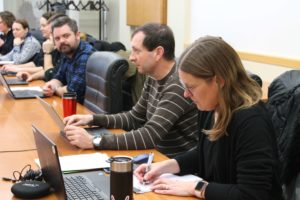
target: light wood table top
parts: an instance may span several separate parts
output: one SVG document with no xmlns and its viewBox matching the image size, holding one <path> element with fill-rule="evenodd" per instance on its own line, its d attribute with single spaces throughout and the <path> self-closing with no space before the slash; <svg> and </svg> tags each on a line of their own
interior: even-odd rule
<svg viewBox="0 0 300 200">
<path fill-rule="evenodd" d="M 60 136 L 58 127 L 57 127 L 48 114 L 39 103 L 37 99 L 24 99 L 14 100 L 5 90 L 1 84 L 0 87 L 0 159 L 0 177 L 11 177 L 14 170 L 20 171 L 26 164 L 31 164 L 34 169 L 38 169 L 33 160 L 38 157 L 31 128 L 31 124 L 35 124 L 39 128 L 46 133 L 48 137 L 54 141 L 57 145 L 60 155 L 70 155 L 96 152 L 93 150 L 82 150 L 69 144 L 68 141 Z M 162 161 L 168 158 L 155 150 L 122 151 L 114 151 L 109 150 L 100 152 L 106 153 L 110 156 L 117 155 L 124 155 L 133 156 L 143 153 L 155 152 L 155 157 L 154 162 Z M 151 193 L 139 194 L 134 194 L 134 199 L 153 200 L 159 200 L 170 199 L 174 200 L 189 199 L 197 199 L 192 197 L 180 197 L 164 195 L 160 195 L 150 192 Z M 0 180 L 0 200 L 19 199 L 14 197 L 10 190 L 12 183 L 6 181 Z M 58 112 L 62 117 L 62 108 L 61 99 L 57 96 L 44 99 L 51 104 Z M 78 103 L 77 109 L 77 113 L 84 114 L 92 113 L 88 109 Z M 52 194 L 42 199 L 56 199 L 56 197 Z M 37 81 L 29 85 L 41 85 L 43 82 Z M 120 130 L 111 130 L 117 133 L 122 131 Z"/>
</svg>

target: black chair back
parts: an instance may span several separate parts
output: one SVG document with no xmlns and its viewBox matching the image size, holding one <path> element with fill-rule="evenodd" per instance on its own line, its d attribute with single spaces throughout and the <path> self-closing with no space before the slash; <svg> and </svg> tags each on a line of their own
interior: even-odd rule
<svg viewBox="0 0 300 200">
<path fill-rule="evenodd" d="M 111 52 L 101 51 L 102 52 L 97 51 L 92 54 L 89 58 L 87 62 L 86 71 L 86 89 L 84 105 L 88 108 L 95 113 L 116 113 L 121 112 L 123 107 L 122 102 L 123 102 L 122 95 L 122 80 L 123 76 L 128 69 L 128 62 L 123 58 L 115 53 Z"/>
</svg>

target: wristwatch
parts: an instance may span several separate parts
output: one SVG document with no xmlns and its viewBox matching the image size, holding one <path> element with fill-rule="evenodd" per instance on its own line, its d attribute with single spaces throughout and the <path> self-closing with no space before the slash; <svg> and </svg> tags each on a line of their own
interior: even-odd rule
<svg viewBox="0 0 300 200">
<path fill-rule="evenodd" d="M 202 180 L 198 182 L 195 187 L 195 191 L 199 193 L 199 197 L 203 199 L 205 199 L 205 190 L 208 184 L 209 183 L 203 180 Z"/>
<path fill-rule="evenodd" d="M 96 149 L 100 149 L 100 145 L 102 138 L 101 136 L 94 136 L 92 142 L 95 150 Z"/>
</svg>

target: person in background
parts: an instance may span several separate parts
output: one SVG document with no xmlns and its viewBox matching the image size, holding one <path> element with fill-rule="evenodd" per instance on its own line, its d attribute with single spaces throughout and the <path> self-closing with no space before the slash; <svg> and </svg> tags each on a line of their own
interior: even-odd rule
<svg viewBox="0 0 300 200">
<path fill-rule="evenodd" d="M 41 47 L 40 43 L 28 32 L 29 30 L 29 26 L 26 20 L 20 19 L 16 19 L 18 20 L 15 20 L 12 26 L 13 33 L 14 37 L 14 46 L 12 50 L 7 54 L 0 57 L 1 62 L 2 61 L 12 61 L 16 64 L 20 64 L 25 63 L 32 59 L 40 51 Z M 6 66 L 3 66 L 4 70 L 6 70 Z"/>
<path fill-rule="evenodd" d="M 9 64 L 5 65 L 5 67 L 6 71 L 15 72 L 24 72 L 29 75 L 30 74 L 41 71 L 43 69 L 43 65 L 44 55 L 42 48 L 39 53 L 36 55 L 32 61 L 22 64 Z M 40 30 L 44 39 L 45 40 L 49 39 L 51 34 L 51 28 L 48 28 L 47 26 L 47 22 L 49 18 L 56 14 L 53 12 L 45 12 L 41 17 L 39 21 L 40 26 Z M 19 77 L 20 77 L 20 73 L 16 75 Z M 22 75 L 23 78 L 26 75 Z"/>
<path fill-rule="evenodd" d="M 195 196 L 201 199 L 210 200 L 281 200 L 282 198 L 279 176 L 278 161 L 276 143 L 273 126 L 264 104 L 261 100 L 262 91 L 258 84 L 248 76 L 238 55 L 233 48 L 220 38 L 207 36 L 199 39 L 186 49 L 179 59 L 178 68 L 179 77 L 185 89 L 184 96 L 193 100 L 199 110 L 199 141 L 198 148 L 172 159 L 152 164 L 150 170 L 146 172 L 146 165 L 142 164 L 133 172 L 140 181 L 153 182 L 152 189 L 155 193 L 183 196 Z M 196 174 L 204 180 L 192 181 L 187 182 L 167 180 L 159 177 L 162 173 L 172 173 L 181 175 L 188 174 Z"/>
<path fill-rule="evenodd" d="M 114 149 L 118 150 L 141 149 L 151 149 L 155 148 L 162 153 L 170 157 L 173 157 L 195 148 L 197 143 L 197 110 L 192 102 L 183 97 L 184 89 L 180 83 L 176 71 L 176 67 L 174 58 L 175 42 L 172 30 L 167 26 L 154 23 L 150 23 L 140 27 L 133 33 L 131 41 L 132 47 L 132 52 L 129 59 L 135 64 L 139 72 L 149 75 L 144 85 L 142 94 L 139 100 L 131 110 L 126 112 L 115 114 L 75 115 L 63 119 L 66 125 L 65 129 L 66 135 L 71 144 L 83 149 Z M 108 128 L 120 128 L 128 131 L 122 134 L 115 134 L 92 137 L 85 130 L 79 126 L 88 124 Z"/>
<path fill-rule="evenodd" d="M 15 17 L 11 12 L 7 11 L 4 11 L 0 12 L 0 32 L 2 32 L 2 34 L 0 36 L 0 54 L 3 55 L 4 55 L 10 52 L 12 49 L 14 45 L 13 46 L 14 37 L 12 31 L 12 25 L 15 20 Z"/>
<path fill-rule="evenodd" d="M 44 43 L 43 41 L 42 49 L 35 60 L 34 59 L 33 64 L 36 66 L 41 66 L 37 72 L 31 74 L 31 70 L 27 69 L 22 70 L 16 74 L 19 79 L 27 80 L 25 81 L 29 82 L 35 80 L 43 79 L 45 81 L 50 81 L 56 73 L 58 71 L 58 67 L 62 57 L 62 54 L 55 48 L 53 38 L 52 36 L 51 25 L 57 18 L 61 17 L 65 17 L 67 16 L 63 14 L 50 12 L 51 13 L 46 13 L 42 16 L 40 20 L 41 30 L 45 39 Z"/>
<path fill-rule="evenodd" d="M 58 71 L 51 80 L 47 82 L 43 87 L 44 94 L 47 96 L 51 96 L 55 94 L 61 96 L 66 92 L 76 92 L 77 96 L 77 100 L 79 103 L 83 103 L 84 99 L 86 83 L 85 78 L 86 64 L 88 59 L 91 54 L 95 51 L 91 45 L 86 42 L 80 40 L 80 35 L 76 21 L 66 16 L 64 17 L 59 17 L 53 21 L 52 26 L 52 33 L 55 46 L 57 50 L 63 54 L 60 63 L 58 67 Z M 46 54 L 51 52 L 45 52 Z"/>
</svg>

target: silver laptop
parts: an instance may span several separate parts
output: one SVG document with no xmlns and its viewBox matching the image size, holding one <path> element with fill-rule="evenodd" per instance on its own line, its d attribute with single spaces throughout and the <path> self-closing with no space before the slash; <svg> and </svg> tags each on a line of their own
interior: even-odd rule
<svg viewBox="0 0 300 200">
<path fill-rule="evenodd" d="M 29 99 L 36 98 L 36 96 L 43 98 L 45 97 L 42 91 L 43 90 L 37 90 L 38 87 L 23 87 L 22 90 L 17 89 L 16 87 L 12 87 L 12 88 L 8 85 L 7 81 L 4 76 L 0 73 L 0 81 L 13 98 L 18 99 Z"/>
<path fill-rule="evenodd" d="M 59 200 L 69 200 L 78 199 L 82 200 L 89 199 L 100 199 L 108 200 L 110 192 L 110 178 L 100 171 L 93 171 L 70 174 L 64 174 L 62 173 L 59 160 L 57 147 L 55 143 L 51 140 L 34 125 L 32 125 L 32 128 L 36 145 L 41 168 L 44 180 L 53 188 L 55 194 Z"/>
<path fill-rule="evenodd" d="M 65 133 L 64 131 L 65 125 L 63 122 L 63 121 L 59 115 L 53 107 L 53 106 L 48 103 L 44 100 L 39 97 L 37 97 L 37 98 L 42 106 L 47 112 L 51 117 L 55 123 L 56 123 L 60 130 L 61 135 L 65 137 Z M 100 136 L 109 134 L 113 134 L 110 131 L 104 128 L 95 127 L 91 127 L 89 128 L 85 128 L 86 131 L 90 134 L 94 136 Z"/>
</svg>

